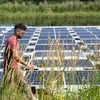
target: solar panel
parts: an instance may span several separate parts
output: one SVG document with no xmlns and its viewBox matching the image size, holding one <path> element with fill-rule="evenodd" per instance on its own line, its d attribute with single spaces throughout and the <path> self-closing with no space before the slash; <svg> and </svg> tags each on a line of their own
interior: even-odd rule
<svg viewBox="0 0 100 100">
<path fill-rule="evenodd" d="M 82 31 L 76 30 L 78 31 L 74 31 L 78 34 L 86 34 L 87 35 L 88 34 L 92 34 L 86 30 Z"/>
<path fill-rule="evenodd" d="M 81 27 L 76 27 L 78 28 L 73 28 L 71 29 L 78 30 L 83 30 L 84 32 L 85 29 Z"/>
<path fill-rule="evenodd" d="M 0 51 L 0 56 L 3 56 L 4 52 L 2 51 Z"/>
<path fill-rule="evenodd" d="M 40 36 L 54 36 L 54 32 L 48 32 L 50 33 L 46 32 L 42 32 L 41 31 Z"/>
<path fill-rule="evenodd" d="M 4 49 L 4 45 L 0 45 L 0 51 Z"/>
<path fill-rule="evenodd" d="M 36 45 L 35 50 L 50 50 L 50 45 Z M 61 47 L 63 47 L 64 50 L 72 50 L 72 49 L 74 46 L 77 51 L 78 49 L 78 45 L 63 45 L 65 46 L 59 45 L 59 49 Z M 52 50 L 54 47 L 53 45 L 53 47 Z"/>
<path fill-rule="evenodd" d="M 97 30 L 97 27 L 88 26 L 90 27 L 85 27 L 85 29 L 90 29 Z"/>
<path fill-rule="evenodd" d="M 42 57 L 43 55 L 47 56 L 48 52 L 35 52 L 34 56 L 37 57 Z"/>
<path fill-rule="evenodd" d="M 42 64 L 43 69 L 45 67 L 51 67 L 52 66 L 52 62 L 55 66 L 56 67 L 60 67 L 58 66 L 57 65 L 58 60 L 57 62 L 57 60 L 51 61 L 53 60 L 34 60 L 30 62 L 34 64 L 38 66 L 36 67 L 40 67 Z"/>
<path fill-rule="evenodd" d="M 42 85 L 41 81 L 39 80 L 37 76 L 42 74 L 42 71 L 34 71 L 31 73 L 29 73 L 27 70 L 27 74 L 28 74 L 30 75 L 27 75 L 26 80 L 28 84 L 37 85 Z"/>
<path fill-rule="evenodd" d="M 97 38 L 100 38 L 100 34 L 97 35 L 96 33 Z"/>
<path fill-rule="evenodd" d="M 69 52 L 67 51 L 68 52 L 64 51 L 64 53 L 62 50 L 62 54 L 66 57 L 77 56 L 81 56 L 79 57 L 85 58 L 85 56 L 83 52 L 80 52 L 78 51 L 73 54 L 70 50 Z M 47 55 L 52 56 L 52 53 L 54 56 L 54 52 L 53 54 L 54 51 L 50 52 L 48 51 L 49 52 L 45 51 L 44 52 L 42 51 L 38 51 L 36 52 L 35 52 L 34 56 L 37 57 L 42 57 L 42 56 L 46 57 L 49 56 Z"/>
<path fill-rule="evenodd" d="M 75 50 L 78 50 L 79 49 L 78 45 L 66 45 L 68 44 L 64 45 L 64 50 L 72 50 L 74 46 Z"/>
<path fill-rule="evenodd" d="M 55 30 L 67 30 L 67 28 L 65 27 L 55 27 Z"/>
<path fill-rule="evenodd" d="M 0 44 L 2 44 L 2 39 L 0 39 Z"/>
<path fill-rule="evenodd" d="M 37 29 L 35 28 L 26 28 L 28 29 L 24 32 L 33 32 Z"/>
<path fill-rule="evenodd" d="M 5 33 L 5 35 L 11 35 L 15 32 L 11 32 L 7 31 L 9 32 Z"/>
<path fill-rule="evenodd" d="M 24 39 L 19 39 L 19 44 L 28 44 L 29 40 L 27 39 L 28 40 Z"/>
<path fill-rule="evenodd" d="M 50 45 L 36 45 L 35 50 L 50 50 Z"/>
<path fill-rule="evenodd" d="M 71 51 L 68 52 L 68 51 L 65 52 L 64 50 L 64 55 L 67 57 L 71 56 L 69 57 L 73 56 L 77 56 L 78 57 L 79 56 L 83 58 L 85 58 L 85 56 L 83 52 L 75 51 L 74 53 Z M 63 52 L 62 51 L 62 53 L 63 53 Z"/>
<path fill-rule="evenodd" d="M 91 39 L 85 40 L 84 38 L 83 42 L 86 43 L 90 44 L 88 43 L 94 44 L 92 43 L 97 43 L 99 41 L 96 39 L 89 40 Z"/>
<path fill-rule="evenodd" d="M 72 85 L 80 84 L 84 85 L 85 84 L 89 84 L 87 85 L 94 84 L 100 84 L 100 77 L 99 77 L 100 75 L 100 71 L 68 71 L 64 72 L 66 84 L 67 85 L 71 84 L 69 85 L 74 84 Z M 95 77 L 99 78 L 97 80 L 96 81 Z"/>
<path fill-rule="evenodd" d="M 50 37 L 46 36 L 39 36 L 39 39 L 46 39 L 50 38 L 51 39 L 55 39 L 55 36 L 48 36 Z"/>
<path fill-rule="evenodd" d="M 26 29 L 25 33 L 29 32 L 33 32 L 37 29 L 35 28 L 27 28 L 27 31 Z M 14 28 L 10 28 L 12 29 L 8 31 L 9 34 L 14 32 Z"/>
<path fill-rule="evenodd" d="M 76 33 L 80 36 L 84 36 L 84 34 L 87 36 L 91 36 L 93 35 L 89 32 L 78 32 Z"/>
<path fill-rule="evenodd" d="M 48 29 L 49 30 L 46 29 L 45 31 L 42 27 L 41 33 L 54 33 L 54 32 L 53 28 L 52 30 Z"/>
<path fill-rule="evenodd" d="M 31 42 L 27 45 L 31 46 L 35 46 L 36 44 L 36 42 Z"/>
<path fill-rule="evenodd" d="M 8 40 L 6 39 L 10 36 L 9 35 L 5 35 L 5 40 Z"/>
<path fill-rule="evenodd" d="M 92 31 L 93 34 L 100 34 L 100 30 L 95 30 L 97 31 Z"/>
<path fill-rule="evenodd" d="M 55 28 L 55 33 L 57 34 L 62 33 L 60 34 L 65 33 L 67 33 L 65 34 L 69 33 L 67 29 L 65 28 Z"/>
<path fill-rule="evenodd" d="M 69 32 L 64 30 L 60 31 L 62 30 L 58 30 L 54 32 L 57 34 L 62 34 L 60 35 L 64 34 L 65 34 L 65 35 L 69 33 Z"/>
<path fill-rule="evenodd" d="M 5 28 L 0 28 L 0 31 L 7 29 Z"/>
<path fill-rule="evenodd" d="M 90 60 L 85 59 L 87 60 L 85 60 L 81 59 L 77 61 L 76 66 L 79 67 L 93 67 L 93 65 Z"/>
<path fill-rule="evenodd" d="M 46 40 L 39 39 L 37 42 L 37 44 L 50 44 L 53 43 L 51 42 L 55 40 L 49 40 L 45 39 Z M 71 40 L 67 40 L 61 39 L 63 40 L 58 40 L 60 45 L 61 44 L 64 42 L 64 44 L 71 44 L 69 43 L 74 44 L 75 44 L 75 41 L 70 39 Z"/>
<path fill-rule="evenodd" d="M 41 33 L 45 33 L 43 32 L 48 33 L 54 33 L 54 29 L 52 28 L 42 28 Z"/>
<path fill-rule="evenodd" d="M 63 43 L 64 41 L 64 44 L 75 44 L 75 40 L 70 40 L 72 39 L 68 40 L 70 39 L 66 40 L 60 40 L 59 44 L 60 43 Z"/>
<path fill-rule="evenodd" d="M 26 62 L 30 62 L 28 61 L 32 58 L 31 57 L 30 55 L 23 55 L 22 59 Z"/>
<path fill-rule="evenodd" d="M 63 36 L 61 34 L 60 38 L 59 36 L 56 36 L 56 39 L 72 39 L 72 36 L 68 35 L 67 37 L 67 35 Z"/>
<path fill-rule="evenodd" d="M 0 36 L 0 40 L 4 39 L 3 38 L 3 36 Z"/>
<path fill-rule="evenodd" d="M 84 36 L 80 36 L 80 38 L 85 39 L 90 38 L 91 39 L 95 39 L 97 38 L 93 35 L 82 35 Z"/>
<path fill-rule="evenodd" d="M 42 88 L 44 84 L 45 84 L 45 85 L 49 83 L 46 83 L 46 82 L 50 81 L 51 77 L 52 79 L 52 80 L 60 74 L 60 72 L 56 71 L 52 72 L 52 73 L 49 71 L 34 71 L 28 75 L 27 80 L 28 84 L 32 84 L 34 86 L 38 86 L 36 85 L 40 86 L 41 84 Z M 59 82 L 62 86 L 63 84 L 64 86 L 63 77 L 61 77 Z M 40 80 L 39 78 L 38 75 L 39 76 L 41 76 Z M 46 81 L 45 83 L 44 82 L 44 78 Z"/>
<path fill-rule="evenodd" d="M 31 39 L 31 35 L 25 35 L 21 38 L 24 39 Z"/>
<path fill-rule="evenodd" d="M 3 69 L 4 64 L 3 59 L 5 58 L 1 57 L 0 58 L 0 69 Z"/>
<path fill-rule="evenodd" d="M 23 55 L 23 51 L 19 51 L 18 54 L 21 58 Z"/>
<path fill-rule="evenodd" d="M 28 45 L 25 50 L 25 52 L 33 52 L 35 47 L 36 46 L 30 46 Z"/>
<path fill-rule="evenodd" d="M 2 83 L 3 73 L 4 72 L 0 71 L 0 85 L 2 85 Z"/>
<path fill-rule="evenodd" d="M 19 51 L 24 51 L 26 49 L 27 45 L 23 44 L 19 44 Z"/>
<path fill-rule="evenodd" d="M 58 36 L 71 36 L 69 35 L 71 34 L 67 33 L 61 32 L 63 33 L 55 33 L 57 37 Z"/>
<path fill-rule="evenodd" d="M 88 44 L 88 48 L 91 50 L 100 50 L 100 44 L 97 45 L 93 44 Z"/>
<path fill-rule="evenodd" d="M 39 39 L 37 42 L 37 44 L 47 44 L 53 42 L 52 41 L 51 39 L 50 42 L 46 39 L 46 40 Z"/>
<path fill-rule="evenodd" d="M 69 60 L 65 60 L 64 62 L 64 66 L 67 67 L 73 67 L 71 68 L 76 67 L 81 67 L 85 68 L 89 67 L 93 67 L 93 65 L 90 61 L 85 59 L 73 60 L 67 59 Z"/>
<path fill-rule="evenodd" d="M 83 67 L 83 68 L 89 68 L 89 67 L 93 67 L 93 65 L 90 60 L 86 60 L 86 59 L 80 59 L 78 60 L 76 59 L 76 60 L 65 59 L 64 62 L 62 63 L 62 67 L 72 67 L 72 68 L 75 68 L 75 67 Z M 32 63 L 38 66 L 40 65 L 42 65 L 44 68 L 46 63 L 47 64 L 46 67 L 51 67 L 52 66 L 52 62 L 54 64 L 55 67 L 60 67 L 60 62 L 58 62 L 58 60 L 35 60 Z M 38 55 L 40 56 L 40 55 L 43 55 L 43 53 L 40 53 L 36 56 L 37 57 Z M 48 55 L 51 55 L 48 53 Z M 45 55 L 47 56 L 46 54 Z M 39 54 L 41 54 L 39 55 Z"/>
<path fill-rule="evenodd" d="M 44 28 L 43 26 L 42 30 L 53 30 L 53 28 Z"/>
<path fill-rule="evenodd" d="M 99 29 L 96 27 L 90 27 L 93 30 L 94 34 L 95 35 L 90 34 L 92 33 L 89 27 L 80 27 L 70 26 L 71 27 L 63 26 L 56 26 L 54 27 L 51 26 L 47 27 L 28 27 L 26 31 L 25 30 L 25 34 L 22 39 L 19 39 L 19 54 L 22 59 L 27 62 L 31 62 L 29 63 L 34 64 L 39 68 L 39 70 L 36 71 L 36 70 L 29 74 L 27 78 L 26 79 L 28 84 L 32 83 L 32 85 L 43 85 L 43 83 L 37 77 L 37 75 L 42 74 L 43 74 L 43 71 L 41 69 L 43 69 L 45 65 L 45 63 L 46 61 L 47 62 L 46 58 L 49 54 L 51 57 L 53 52 L 53 56 L 57 57 L 56 53 L 54 53 L 55 51 L 55 47 L 63 49 L 62 50 L 63 56 L 65 56 L 65 59 L 63 63 L 62 67 L 70 68 L 74 69 L 75 66 L 76 70 L 77 70 L 74 75 L 70 73 L 72 72 L 70 71 L 65 70 L 64 75 L 69 77 L 65 77 L 66 83 L 69 82 L 72 84 L 78 84 L 78 83 L 82 84 L 82 82 L 85 84 L 87 84 L 87 75 L 91 75 L 90 76 L 90 78 L 92 78 L 92 73 L 93 75 L 95 74 L 91 71 L 84 71 L 83 72 L 79 69 L 83 68 L 83 69 L 87 68 L 91 68 L 94 66 L 92 62 L 86 58 L 85 52 L 81 49 L 79 53 L 79 41 L 82 41 L 83 45 L 86 44 L 89 48 L 89 50 L 94 50 L 94 47 L 95 43 L 99 42 L 100 35 L 99 34 L 100 29 Z M 13 33 L 14 32 L 14 28 L 10 28 L 12 29 L 10 30 L 2 36 L 0 36 L 0 44 L 2 44 L 3 37 L 5 36 L 4 42 L 5 42 L 9 35 Z M 59 62 L 56 58 L 54 61 L 54 65 L 55 69 L 57 67 L 58 69 L 59 65 L 60 61 Z M 51 42 L 55 40 L 56 39 L 58 39 L 58 44 L 54 44 L 52 47 L 52 50 L 50 51 Z M 49 60 L 47 66 L 49 70 L 52 64 L 52 60 Z M 3 45 L 0 45 L 0 51 L 3 51 L 4 47 L 4 43 Z M 3 53 L 0 53 L 0 59 L 2 63 L 3 57 Z M 45 77 L 47 78 L 50 72 L 51 71 L 46 70 L 46 75 Z M 73 60 L 70 58 L 74 56 L 76 57 L 80 57 L 76 60 Z M 75 53 L 73 56 L 72 51 L 72 50 L 75 46 Z M 45 62 L 43 61 L 41 60 L 42 58 L 43 55 L 45 57 Z M 40 65 L 42 64 L 44 65 L 40 68 L 39 65 Z M 72 76 L 76 77 L 75 78 L 75 80 L 73 80 Z M 93 79 L 89 79 L 90 82 L 94 82 L 91 80 Z M 98 47 L 98 51 L 100 46 L 100 44 Z M 57 71 L 55 71 L 54 74 L 57 73 Z M 62 83 L 63 85 L 63 81 L 61 81 Z M 73 32 L 69 31 L 72 30 Z M 29 73 L 28 70 L 27 73 Z M 89 72 L 89 74 L 87 73 Z M 1 83 L 1 79 L 0 81 Z M 61 72 L 61 69 L 60 70 Z"/>
</svg>

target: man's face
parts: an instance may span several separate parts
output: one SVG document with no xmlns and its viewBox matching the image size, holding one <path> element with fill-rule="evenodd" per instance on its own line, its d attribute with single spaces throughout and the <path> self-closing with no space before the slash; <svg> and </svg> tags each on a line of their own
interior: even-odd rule
<svg viewBox="0 0 100 100">
<path fill-rule="evenodd" d="M 16 30 L 16 32 L 18 39 L 21 39 L 23 36 L 25 31 L 20 29 Z"/>
</svg>

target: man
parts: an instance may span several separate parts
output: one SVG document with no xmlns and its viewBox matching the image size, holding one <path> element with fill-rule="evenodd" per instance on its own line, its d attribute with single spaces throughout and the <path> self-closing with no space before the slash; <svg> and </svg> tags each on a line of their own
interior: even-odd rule
<svg viewBox="0 0 100 100">
<path fill-rule="evenodd" d="M 4 58 L 4 79 L 3 84 L 5 84 L 6 80 L 9 86 L 7 87 L 11 86 L 12 82 L 13 81 L 19 85 L 19 88 L 21 85 L 24 89 L 25 87 L 25 90 L 27 93 L 30 99 L 31 98 L 33 100 L 34 96 L 32 94 L 31 89 L 27 88 L 27 85 L 25 79 L 24 81 L 22 70 L 21 70 L 19 65 L 18 67 L 18 63 L 20 63 L 26 66 L 31 70 L 35 69 L 34 68 L 34 66 L 29 64 L 29 63 L 26 62 L 21 58 L 20 57 L 18 54 L 18 47 L 19 49 L 18 43 L 18 39 L 21 39 L 23 36 L 26 29 L 27 29 L 26 26 L 20 23 L 18 24 L 16 24 L 14 28 L 14 33 L 10 36 L 8 38 L 5 45 Z M 3 90 L 4 88 L 6 86 L 3 86 Z M 10 75 L 10 79 L 9 77 Z"/>
<path fill-rule="evenodd" d="M 26 29 L 27 29 L 26 26 L 22 25 L 24 24 L 18 23 L 20 24 L 16 24 L 14 28 L 14 33 L 10 36 L 8 38 L 6 42 L 6 44 L 4 54 L 4 72 L 9 69 L 9 67 L 13 66 L 12 67 L 12 69 L 16 71 L 18 68 L 18 62 L 26 66 L 30 69 L 33 70 L 34 68 L 34 66 L 29 64 L 21 59 L 18 54 L 18 39 L 21 39 L 23 36 Z"/>
</svg>

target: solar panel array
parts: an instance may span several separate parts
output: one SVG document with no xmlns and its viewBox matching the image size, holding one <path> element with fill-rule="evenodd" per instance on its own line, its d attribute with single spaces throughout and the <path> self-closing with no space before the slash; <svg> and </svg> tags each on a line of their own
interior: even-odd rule
<svg viewBox="0 0 100 100">
<path fill-rule="evenodd" d="M 83 48 L 86 49 L 88 49 L 88 51 L 94 51 L 96 45 L 99 52 L 100 43 L 99 45 L 100 31 L 100 27 L 92 26 L 88 27 L 86 26 L 80 27 L 82 26 L 74 26 L 70 27 L 66 26 L 56 26 L 54 27 L 50 26 L 48 27 L 28 27 L 28 28 L 25 32 L 25 34 L 22 39 L 19 39 L 19 54 L 25 61 L 29 62 L 38 66 L 39 64 L 43 64 L 44 65 L 44 61 L 43 63 L 42 58 L 43 55 L 47 58 L 49 54 L 52 55 L 53 50 L 51 51 L 50 52 L 50 48 L 52 41 L 57 40 L 55 39 L 59 40 L 58 46 L 61 47 L 64 42 L 63 49 L 65 49 L 61 52 L 64 52 L 65 58 L 64 64 L 62 67 L 72 68 L 72 70 L 74 65 L 76 68 L 75 77 L 75 81 L 73 82 L 74 81 L 70 82 L 73 83 L 78 84 L 78 81 L 80 81 L 80 84 L 82 84 L 82 82 L 83 78 L 87 79 L 88 73 L 90 74 L 95 72 L 91 71 L 81 71 L 85 68 L 91 68 L 93 67 L 93 63 L 88 59 L 87 59 L 85 54 L 84 51 L 80 50 L 79 52 L 80 47 L 80 43 L 81 43 Z M 14 30 L 14 28 L 12 27 L 0 27 L 0 66 L 2 70 L 3 60 L 3 55 L 5 43 L 9 35 L 13 34 Z M 41 73 L 43 72 L 43 70 L 44 66 L 41 67 L 43 68 L 38 68 L 38 71 L 34 71 L 29 75 L 27 79 L 26 79 L 28 83 L 35 81 L 31 84 L 36 85 L 41 85 L 38 79 L 36 79 L 36 76 Z M 63 79 L 66 83 L 66 86 L 68 81 L 69 83 L 71 79 L 71 75 L 72 75 L 70 71 L 65 70 Z M 75 49 L 75 56 L 78 57 L 78 53 L 80 57 L 81 58 L 76 61 L 75 65 L 72 64 L 73 60 L 71 59 L 73 46 Z M 48 70 L 50 71 L 52 61 L 50 59 L 48 62 Z M 1 84 L 2 77 L 3 75 L 1 71 L 0 73 L 0 82 Z M 56 58 L 54 62 L 55 64 L 55 68 L 58 67 L 57 64 L 57 60 Z M 86 84 L 86 83 L 85 79 L 83 83 Z M 68 79 L 66 79 L 66 76 L 68 76 Z M 38 64 L 37 64 L 37 60 L 36 59 L 38 59 Z M 33 60 L 34 57 L 37 58 Z M 78 80 L 77 77 L 80 79 Z M 92 82 L 91 79 L 90 82 Z M 98 43 L 97 45 L 95 44 Z M 49 53 L 51 52 L 51 54 Z M 46 62 L 46 59 L 45 60 Z"/>
</svg>

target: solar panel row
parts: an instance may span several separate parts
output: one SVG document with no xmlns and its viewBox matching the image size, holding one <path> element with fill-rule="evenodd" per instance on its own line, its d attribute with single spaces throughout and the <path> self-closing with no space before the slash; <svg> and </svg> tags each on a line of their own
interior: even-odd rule
<svg viewBox="0 0 100 100">
<path fill-rule="evenodd" d="M 87 44 L 90 50 L 94 50 L 94 44 L 98 42 L 99 42 L 100 34 L 99 36 L 100 29 L 99 29 L 96 27 L 72 27 L 70 28 L 74 31 L 70 33 L 69 28 L 69 27 L 62 26 L 64 27 L 42 27 L 41 29 L 38 27 L 31 27 L 33 28 L 28 27 L 27 31 L 26 31 L 24 36 L 20 41 L 19 39 L 19 44 L 20 56 L 23 56 L 23 59 L 28 62 L 29 60 L 36 65 L 40 64 L 44 64 L 44 62 L 43 61 L 39 59 L 38 62 L 38 64 L 36 60 L 33 61 L 31 58 L 32 58 L 34 54 L 35 57 L 42 57 L 43 54 L 46 50 L 45 56 L 48 56 L 48 54 L 50 47 L 50 43 L 49 44 L 47 43 L 52 41 L 52 40 L 59 39 L 59 43 L 58 44 L 60 49 L 63 46 L 60 44 L 64 42 L 64 50 L 72 50 L 73 46 L 74 46 L 77 51 L 79 49 L 79 45 L 77 42 L 78 40 L 82 40 L 83 44 Z M 75 74 L 72 74 L 75 72 L 70 73 L 72 72 L 65 71 L 64 73 L 66 84 L 67 85 L 68 83 L 75 84 L 82 84 L 82 83 L 86 84 L 87 82 L 88 76 L 90 77 L 89 82 L 92 83 L 94 82 L 93 78 L 94 72 L 92 71 L 76 71 Z M 75 66 L 80 68 L 81 67 L 93 67 L 93 65 L 90 60 L 85 59 L 81 59 L 75 62 L 77 63 L 73 64 L 73 61 L 69 59 L 66 59 L 63 66 L 66 67 L 71 67 Z M 27 80 L 28 83 L 34 82 L 31 84 L 36 85 L 43 85 L 43 81 L 42 83 L 38 78 L 37 80 L 37 75 L 42 74 L 43 74 L 43 71 L 39 70 L 38 71 L 34 71 L 30 74 L 29 75 L 26 80 Z M 0 50 L 1 52 L 4 48 L 4 44 L 6 40 L 9 35 L 13 33 L 14 29 L 12 27 L 10 31 L 10 28 L 7 32 L 0 35 Z M 0 72 L 0 84 L 2 81 L 3 72 Z M 59 63 L 56 59 L 54 63 L 55 65 L 56 68 L 58 63 Z M 4 52 L 0 53 L 0 60 L 2 60 L 3 53 Z M 66 57 L 72 55 L 69 52 L 65 54 Z M 51 66 L 52 62 L 53 61 L 49 61 L 48 64 L 49 68 Z M 3 32 L 1 31 L 6 30 L 6 28 L 0 28 L 0 32 Z M 29 57 L 29 53 L 26 57 L 26 55 L 23 55 L 27 53 L 27 52 L 32 54 Z M 80 53 L 81 57 L 83 56 L 83 58 L 84 58 L 83 54 Z M 75 80 L 72 80 L 72 77 L 74 76 Z M 48 37 L 50 40 L 51 41 L 48 41 Z M 39 29 L 40 29 L 40 31 L 36 31 Z M 48 70 L 47 73 L 50 73 Z M 78 56 L 77 53 L 76 56 Z M 98 49 L 99 51 L 99 46 Z M 92 29 L 92 33 L 91 31 Z M 4 39 L 4 43 L 3 42 Z M 56 71 L 55 73 L 57 73 Z M 53 48 L 54 50 L 54 47 Z M 47 78 L 47 75 L 46 76 Z"/>
<path fill-rule="evenodd" d="M 71 84 L 69 85 L 74 84 L 72 85 L 79 84 L 77 85 L 82 84 L 80 85 L 89 84 L 87 85 L 94 84 L 100 84 L 100 77 L 97 76 L 100 76 L 100 71 L 64 71 L 64 77 L 63 78 L 65 78 L 65 83 L 67 83 L 65 85 L 67 85 Z M 32 84 L 34 86 L 38 86 L 36 85 L 40 86 L 39 85 L 43 86 L 44 82 L 43 81 L 44 79 L 48 81 L 49 81 L 48 78 L 49 80 L 51 74 L 52 80 L 54 76 L 55 77 L 56 76 L 60 73 L 62 72 L 55 71 L 51 73 L 50 71 L 42 72 L 44 71 L 34 71 L 31 73 L 27 71 L 26 74 L 27 72 L 26 80 L 28 84 Z M 2 85 L 2 82 L 3 72 L 0 72 L 0 85 Z M 61 81 L 61 84 L 64 85 L 64 83 L 63 81 Z M 98 77 L 96 81 L 95 82 L 95 77 Z M 37 76 L 42 76 L 40 78 Z M 61 78 L 60 80 L 64 80 Z"/>
<path fill-rule="evenodd" d="M 75 60 L 70 59 L 72 60 L 68 59 L 66 61 L 65 59 L 63 63 L 62 61 L 62 67 L 73 67 L 71 68 L 79 67 L 83 67 L 84 68 L 89 67 L 93 67 L 93 65 L 90 60 L 83 59 Z M 38 66 L 40 66 L 42 64 L 43 67 L 51 67 L 53 63 L 55 66 L 55 67 L 59 67 L 60 65 L 60 60 L 58 63 L 58 60 L 34 60 L 33 63 L 34 64 Z M 46 64 L 48 65 L 45 65 Z"/>
</svg>

